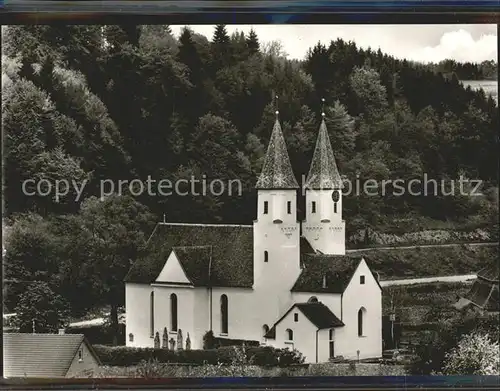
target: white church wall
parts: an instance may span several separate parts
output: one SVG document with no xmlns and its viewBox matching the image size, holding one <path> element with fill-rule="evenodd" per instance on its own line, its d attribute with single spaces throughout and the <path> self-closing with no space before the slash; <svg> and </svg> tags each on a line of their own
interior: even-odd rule
<svg viewBox="0 0 500 391">
<path fill-rule="evenodd" d="M 357 359 L 357 351 L 360 350 L 360 359 L 367 358 L 381 357 L 382 353 L 382 293 L 366 262 L 362 261 L 353 276 L 343 295 L 343 321 L 346 326 L 338 330 L 338 335 L 336 345 L 338 348 L 338 354 L 347 358 Z M 363 319 L 363 336 L 358 336 L 358 310 L 363 307 L 367 310 Z M 360 276 L 365 276 L 365 284 L 360 284 Z"/>
<path fill-rule="evenodd" d="M 303 223 L 303 235 L 307 238 L 313 249 L 318 250 L 326 254 L 336 254 L 341 255 L 345 254 L 345 222 L 342 218 L 342 194 L 337 202 L 337 208 L 335 213 L 332 197 L 333 190 L 306 190 L 306 218 Z M 313 208 L 312 203 L 315 202 L 315 212 L 313 213 Z"/>
<path fill-rule="evenodd" d="M 273 346 L 277 348 L 288 348 L 291 350 L 296 349 L 304 355 L 306 364 L 316 362 L 316 333 L 317 329 L 298 308 L 295 308 L 287 314 L 276 327 L 276 338 L 273 340 L 268 340 L 267 345 Z M 291 342 L 288 338 L 287 328 L 293 331 L 293 339 Z M 297 321 L 295 321 L 295 314 L 297 314 Z"/>
<path fill-rule="evenodd" d="M 260 302 L 252 289 L 236 288 L 220 288 L 214 287 L 212 293 L 212 325 L 214 336 L 222 338 L 237 339 L 256 340 L 260 341 L 261 337 L 263 309 L 261 308 L 266 305 Z M 224 335 L 221 331 L 221 297 L 224 293 L 228 298 L 228 333 Z"/>
<path fill-rule="evenodd" d="M 191 348 L 194 349 L 203 349 L 203 337 L 210 328 L 209 319 L 209 311 L 210 307 L 209 296 L 209 289 L 200 287 L 194 289 L 194 318 L 193 333 L 190 332 Z"/>
<path fill-rule="evenodd" d="M 168 338 L 174 338 L 177 345 L 177 332 L 172 329 L 171 302 L 171 294 L 177 295 L 177 329 L 182 329 L 183 342 L 184 348 L 187 334 L 188 331 L 191 339 L 194 335 L 195 321 L 194 313 L 195 307 L 195 288 L 189 287 L 153 285 L 154 293 L 154 326 L 155 332 L 159 332 L 161 341 L 163 333 L 164 327 L 167 327 L 168 333 Z"/>
<path fill-rule="evenodd" d="M 319 363 L 328 362 L 330 358 L 329 333 L 329 329 L 323 329 L 318 331 L 318 361 Z M 334 329 L 334 334 L 336 330 L 337 329 Z"/>
<path fill-rule="evenodd" d="M 297 220 L 296 211 L 296 190 L 258 190 L 258 196 L 257 219 L 254 223 L 254 293 L 267 304 L 261 308 L 262 314 L 261 318 L 266 319 L 266 323 L 273 323 L 292 305 L 290 290 L 300 274 L 299 249 L 300 237 L 300 225 Z M 267 201 L 267 214 L 263 212 Z M 287 208 L 290 202 L 290 209 Z"/>
<path fill-rule="evenodd" d="M 126 346 L 139 347 L 153 347 L 154 343 L 153 338 L 150 337 L 150 295 L 153 289 L 149 284 L 125 283 L 125 304 L 127 315 L 125 330 L 126 334 Z M 133 341 L 130 341 L 129 336 L 131 333 L 133 336 Z"/>
</svg>

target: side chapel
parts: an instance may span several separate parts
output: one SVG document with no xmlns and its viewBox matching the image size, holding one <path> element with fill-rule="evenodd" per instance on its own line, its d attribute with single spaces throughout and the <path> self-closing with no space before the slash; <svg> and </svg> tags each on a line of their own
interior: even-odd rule
<svg viewBox="0 0 500 391">
<path fill-rule="evenodd" d="M 158 223 L 148 241 L 149 253 L 134 262 L 126 278 L 126 346 L 203 349 L 203 335 L 210 330 L 219 338 L 260 341 L 262 345 L 299 350 L 309 363 L 324 362 L 339 356 L 349 359 L 382 357 L 382 294 L 380 285 L 363 257 L 345 255 L 345 222 L 342 217 L 342 182 L 338 171 L 323 114 L 316 145 L 305 185 L 306 216 L 304 222 L 297 221 L 297 192 L 299 186 L 293 173 L 277 113 L 261 174 L 257 182 L 257 218 L 252 225 Z"/>
</svg>

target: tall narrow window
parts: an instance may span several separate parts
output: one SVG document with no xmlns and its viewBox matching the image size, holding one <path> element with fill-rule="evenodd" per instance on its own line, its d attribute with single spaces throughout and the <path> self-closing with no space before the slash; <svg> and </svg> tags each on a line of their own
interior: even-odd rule
<svg viewBox="0 0 500 391">
<path fill-rule="evenodd" d="M 337 202 L 334 202 L 334 213 L 337 213 Z"/>
<path fill-rule="evenodd" d="M 316 202 L 314 201 L 312 201 L 312 213 L 316 213 Z"/>
<path fill-rule="evenodd" d="M 360 284 L 365 284 L 365 277 L 366 276 L 362 275 L 360 277 Z"/>
<path fill-rule="evenodd" d="M 171 330 L 175 332 L 178 330 L 178 302 L 176 294 L 171 294 L 170 298 L 171 310 Z"/>
<path fill-rule="evenodd" d="M 287 329 L 286 332 L 286 337 L 288 341 L 293 341 L 293 331 L 291 329 Z"/>
<path fill-rule="evenodd" d="M 334 331 L 335 330 L 331 329 L 329 331 L 329 356 L 330 358 L 334 358 L 335 357 L 334 340 Z"/>
<path fill-rule="evenodd" d="M 366 311 L 362 306 L 358 312 L 358 336 L 363 336 L 363 322 Z"/>
<path fill-rule="evenodd" d="M 220 303 L 221 321 L 221 333 L 223 334 L 227 334 L 228 332 L 228 300 L 227 296 L 225 294 L 221 295 Z"/>
<path fill-rule="evenodd" d="M 291 201 L 288 201 L 287 204 L 287 213 L 290 214 L 291 214 Z"/>
<path fill-rule="evenodd" d="M 268 214 L 268 201 L 264 201 L 264 212 L 262 213 L 267 214 Z"/>
<path fill-rule="evenodd" d="M 150 337 L 154 337 L 154 292 L 151 292 L 150 297 Z"/>
<path fill-rule="evenodd" d="M 298 313 L 295 313 L 294 316 L 294 321 L 297 322 L 298 322 Z"/>
<path fill-rule="evenodd" d="M 268 251 L 264 251 L 264 262 L 268 262 L 268 257 L 269 259 L 268 255 Z"/>
</svg>

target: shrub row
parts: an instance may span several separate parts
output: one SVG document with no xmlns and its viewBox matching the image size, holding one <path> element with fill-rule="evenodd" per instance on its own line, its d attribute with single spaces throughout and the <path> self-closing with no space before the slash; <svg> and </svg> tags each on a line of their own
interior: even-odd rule
<svg viewBox="0 0 500 391">
<path fill-rule="evenodd" d="M 127 366 L 136 365 L 143 361 L 157 360 L 163 363 L 180 363 L 197 365 L 208 364 L 230 364 L 234 362 L 235 347 L 222 347 L 217 349 L 201 350 L 185 350 L 175 351 L 164 349 L 142 348 L 136 348 L 121 346 L 112 347 L 103 345 L 95 345 L 94 348 L 101 360 L 103 364 L 113 366 Z M 245 351 L 247 358 L 253 365 L 264 366 L 285 366 L 295 364 L 299 364 L 303 362 L 303 357 L 299 352 L 286 349 L 277 349 L 270 347 L 246 347 Z"/>
</svg>

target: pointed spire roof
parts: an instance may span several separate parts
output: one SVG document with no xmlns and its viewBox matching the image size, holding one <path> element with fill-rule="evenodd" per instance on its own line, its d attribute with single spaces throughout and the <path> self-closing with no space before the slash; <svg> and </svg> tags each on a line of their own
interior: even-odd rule
<svg viewBox="0 0 500 391">
<path fill-rule="evenodd" d="M 278 112 L 276 112 L 276 118 L 263 165 L 262 171 L 256 185 L 256 189 L 298 189 L 299 186 L 293 173 L 283 134 L 278 117 Z"/>
<path fill-rule="evenodd" d="M 339 174 L 335 160 L 325 121 L 324 118 L 324 113 L 322 113 L 323 118 L 319 129 L 319 133 L 310 168 L 305 184 L 305 188 L 312 189 L 338 189 L 343 187 L 342 180 Z"/>
</svg>

